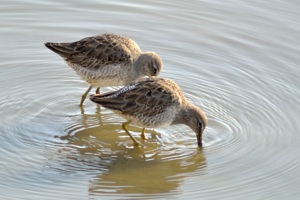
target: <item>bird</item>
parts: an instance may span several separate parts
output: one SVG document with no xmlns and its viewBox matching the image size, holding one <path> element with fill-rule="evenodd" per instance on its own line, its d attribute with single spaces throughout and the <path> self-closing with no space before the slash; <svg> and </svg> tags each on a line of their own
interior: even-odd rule
<svg viewBox="0 0 300 200">
<path fill-rule="evenodd" d="M 181 89 L 173 80 L 159 77 L 144 77 L 121 88 L 121 89 L 103 94 L 94 94 L 90 95 L 90 100 L 100 105 L 113 111 L 128 120 L 122 124 L 122 127 L 130 138 L 131 138 L 135 146 L 139 146 L 140 144 L 129 132 L 126 126 L 131 123 L 138 126 L 143 127 L 141 135 L 142 139 L 145 139 L 145 128 L 155 128 L 178 124 L 184 124 L 191 128 L 196 134 L 198 147 L 202 147 L 202 135 L 208 121 L 205 112 L 192 103 L 186 98 Z"/>
<path fill-rule="evenodd" d="M 60 43 L 46 42 L 45 46 L 62 57 L 71 68 L 85 81 L 91 85 L 82 96 L 80 103 L 80 107 L 82 107 L 87 95 L 93 87 L 97 87 L 96 94 L 100 94 L 100 87 L 111 86 L 122 86 L 128 84 L 145 76 L 158 76 L 162 69 L 163 65 L 161 57 L 154 52 L 142 52 L 137 43 L 131 39 L 117 34 L 103 34 L 95 36 L 87 37 L 75 42 L 65 43 Z"/>
</svg>

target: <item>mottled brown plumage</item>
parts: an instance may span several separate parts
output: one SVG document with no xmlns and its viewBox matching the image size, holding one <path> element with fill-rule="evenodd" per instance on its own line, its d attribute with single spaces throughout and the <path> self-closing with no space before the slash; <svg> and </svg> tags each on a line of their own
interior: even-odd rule
<svg viewBox="0 0 300 200">
<path fill-rule="evenodd" d="M 44 44 L 54 52 L 61 56 L 81 77 L 91 85 L 82 97 L 80 105 L 82 106 L 86 96 L 93 86 L 97 87 L 96 93 L 99 93 L 99 87 L 108 86 L 118 86 L 130 83 L 144 76 L 158 76 L 162 68 L 162 60 L 155 52 L 148 52 L 142 53 L 138 45 L 133 40 L 119 35 L 111 34 L 103 34 L 85 38 L 75 42 L 67 43 L 52 43 L 48 42 Z"/>
<path fill-rule="evenodd" d="M 168 79 L 153 77 L 149 78 L 143 78 L 133 83 L 126 85 L 120 90 L 100 95 L 98 94 L 89 96 L 93 102 L 97 103 L 118 113 L 129 121 L 123 124 L 123 126 L 127 134 L 131 137 L 135 144 L 139 144 L 131 135 L 126 128 L 126 124 L 133 123 L 144 128 L 153 128 L 171 125 L 174 124 L 185 124 L 191 128 L 196 133 L 199 146 L 202 146 L 202 133 L 207 123 L 207 119 L 205 113 L 199 108 L 187 100 L 180 88 L 174 81 Z M 144 129 L 142 135 L 144 137 Z"/>
</svg>

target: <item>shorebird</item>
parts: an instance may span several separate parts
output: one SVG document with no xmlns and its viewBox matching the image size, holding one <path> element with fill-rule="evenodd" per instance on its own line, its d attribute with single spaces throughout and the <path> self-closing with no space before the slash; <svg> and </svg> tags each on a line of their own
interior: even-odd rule
<svg viewBox="0 0 300 200">
<path fill-rule="evenodd" d="M 96 94 L 100 94 L 100 87 L 109 86 L 120 86 L 128 84 L 144 76 L 158 76 L 163 66 L 160 56 L 154 52 L 141 52 L 140 48 L 137 43 L 130 39 L 119 35 L 111 34 L 96 35 L 98 36 L 87 37 L 75 42 L 67 43 L 56 43 L 46 42 L 45 46 L 62 57 L 71 68 L 83 79 L 91 85 L 82 96 L 80 103 L 81 107 L 87 95 L 93 87 L 97 87 Z"/>
<path fill-rule="evenodd" d="M 174 81 L 167 79 L 155 77 L 148 78 L 142 78 L 134 82 L 129 84 L 118 90 L 104 94 L 95 94 L 90 96 L 90 100 L 107 108 L 110 109 L 119 114 L 128 121 L 122 124 L 122 126 L 125 131 L 133 141 L 135 146 L 140 144 L 129 132 L 126 127 L 128 124 L 132 123 L 143 128 L 141 136 L 145 140 L 145 128 L 154 128 L 178 124 L 184 124 L 188 126 L 196 133 L 198 146 L 202 147 L 202 135 L 207 123 L 207 118 L 204 112 L 198 107 L 187 100 L 179 86 Z"/>
</svg>

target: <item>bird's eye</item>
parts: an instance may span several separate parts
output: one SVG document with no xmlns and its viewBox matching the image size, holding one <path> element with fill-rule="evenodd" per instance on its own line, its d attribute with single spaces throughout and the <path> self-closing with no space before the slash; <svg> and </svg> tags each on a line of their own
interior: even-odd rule
<svg viewBox="0 0 300 200">
<path fill-rule="evenodd" d="M 198 127 L 202 128 L 202 123 L 200 122 L 198 122 Z"/>
<path fill-rule="evenodd" d="M 153 68 L 153 75 L 156 75 L 157 74 L 157 70 L 154 66 Z"/>
</svg>

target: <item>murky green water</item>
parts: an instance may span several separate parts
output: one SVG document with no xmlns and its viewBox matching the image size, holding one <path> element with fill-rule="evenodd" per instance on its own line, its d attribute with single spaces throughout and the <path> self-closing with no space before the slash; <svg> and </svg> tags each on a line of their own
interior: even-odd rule
<svg viewBox="0 0 300 200">
<path fill-rule="evenodd" d="M 300 199 L 300 193 L 300 124 L 300 79 L 299 75 L 300 51 L 300 3 L 296 1 L 249 2 L 241 1 L 169 1 L 72 1 L 25 1 L 5 0 L 0 3 L 0 57 L 1 61 L 0 86 L 0 199 L 135 199 L 273 199 Z M 180 85 L 188 98 L 207 113 L 209 124 L 205 132 L 203 151 L 197 148 L 195 135 L 188 127 L 180 126 L 148 130 L 144 148 L 134 148 L 130 139 L 122 129 L 120 124 L 125 120 L 106 109 L 102 108 L 87 100 L 82 111 L 78 106 L 81 96 L 88 87 L 62 59 L 44 47 L 43 43 L 48 41 L 59 42 L 75 41 L 85 37 L 102 33 L 117 33 L 134 39 L 142 49 L 155 51 L 163 58 L 164 66 L 161 76 L 172 79 Z M 141 130 L 140 127 L 129 127 L 138 139 Z M 102 91 L 110 91 L 117 88 L 106 88 Z"/>
</svg>

